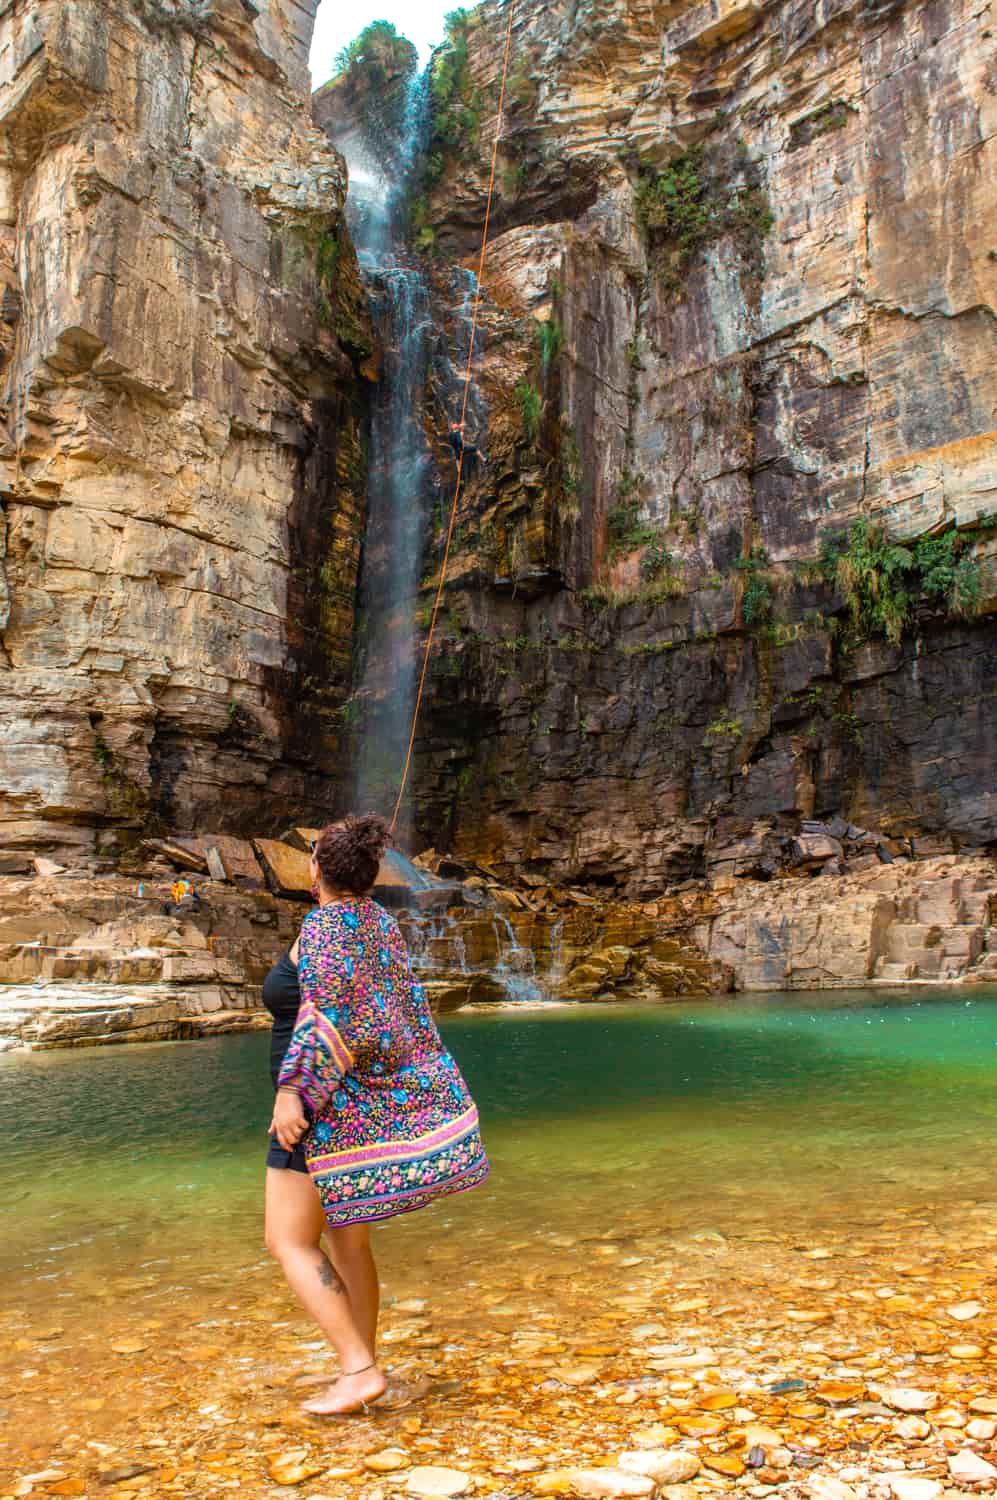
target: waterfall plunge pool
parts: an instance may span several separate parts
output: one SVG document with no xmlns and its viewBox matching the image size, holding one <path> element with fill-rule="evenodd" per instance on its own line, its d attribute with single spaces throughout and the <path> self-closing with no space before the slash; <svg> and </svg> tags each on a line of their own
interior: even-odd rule
<svg viewBox="0 0 997 1500">
<path fill-rule="evenodd" d="M 442 1026 L 479 1102 L 494 1172 L 487 1186 L 377 1231 L 398 1351 L 475 1348 L 511 1320 L 556 1337 L 606 1339 L 606 1318 L 634 1298 L 651 1297 L 651 1318 L 672 1286 L 691 1284 L 713 1305 L 771 1292 L 775 1276 L 802 1307 L 846 1265 L 860 1288 L 888 1283 L 898 1261 L 977 1267 L 981 1236 L 992 1262 L 997 1146 L 997 991 L 825 993 L 651 1007 L 585 1006 L 448 1017 Z M 179 1380 L 179 1405 L 236 1383 L 293 1345 L 298 1363 L 326 1359 L 261 1248 L 261 1186 L 269 1102 L 265 1034 L 200 1041 L 0 1057 L 8 1129 L 2 1167 L 0 1262 L 4 1280 L 5 1410 L 24 1412 L 14 1447 L 34 1454 L 71 1431 L 110 1440 Z M 65 1388 L 67 1367 L 84 1377 Z"/>
</svg>

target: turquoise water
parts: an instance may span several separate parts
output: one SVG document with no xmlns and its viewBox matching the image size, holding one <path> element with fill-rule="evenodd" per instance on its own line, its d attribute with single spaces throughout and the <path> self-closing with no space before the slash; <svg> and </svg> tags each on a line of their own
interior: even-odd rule
<svg viewBox="0 0 997 1500">
<path fill-rule="evenodd" d="M 997 1122 L 997 993 L 919 991 L 915 997 L 887 998 L 866 992 L 663 1007 L 567 1007 L 451 1017 L 443 1028 L 481 1107 L 494 1174 L 488 1187 L 407 1221 L 403 1238 L 407 1254 L 446 1224 L 495 1244 L 538 1231 L 551 1235 L 610 1229 L 615 1225 L 758 1229 L 790 1212 L 800 1224 L 863 1223 L 892 1203 L 909 1207 L 992 1195 Z M 260 1196 L 269 1109 L 266 1035 L 256 1034 L 191 1043 L 3 1056 L 0 1077 L 8 1126 L 0 1174 L 0 1273 L 29 1297 L 31 1286 L 89 1280 L 161 1261 L 227 1254 L 259 1258 Z"/>
</svg>

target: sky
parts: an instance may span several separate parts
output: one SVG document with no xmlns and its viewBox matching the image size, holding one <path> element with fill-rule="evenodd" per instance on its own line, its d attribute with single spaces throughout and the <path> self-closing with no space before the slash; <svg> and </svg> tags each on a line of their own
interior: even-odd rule
<svg viewBox="0 0 997 1500">
<path fill-rule="evenodd" d="M 318 88 L 332 76 L 336 54 L 374 20 L 392 21 L 398 30 L 418 47 L 424 64 L 432 47 L 442 40 L 444 15 L 456 8 L 461 0 L 322 0 L 317 15 L 311 58 L 313 85 Z"/>
</svg>

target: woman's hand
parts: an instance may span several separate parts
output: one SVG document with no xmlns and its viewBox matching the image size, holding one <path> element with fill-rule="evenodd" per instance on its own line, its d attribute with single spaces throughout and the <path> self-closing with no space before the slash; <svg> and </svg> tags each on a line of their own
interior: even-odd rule
<svg viewBox="0 0 997 1500">
<path fill-rule="evenodd" d="M 298 1094 L 288 1089 L 281 1088 L 276 1095 L 272 1119 L 268 1133 L 275 1134 L 279 1143 L 285 1150 L 292 1151 L 307 1132 L 309 1125 Z"/>
</svg>

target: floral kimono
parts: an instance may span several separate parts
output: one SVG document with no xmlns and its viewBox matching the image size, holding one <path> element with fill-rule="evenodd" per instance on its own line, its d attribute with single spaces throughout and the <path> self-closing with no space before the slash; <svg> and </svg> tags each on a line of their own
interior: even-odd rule
<svg viewBox="0 0 997 1500">
<path fill-rule="evenodd" d="M 317 1187 L 329 1226 L 375 1221 L 420 1208 L 436 1198 L 476 1186 L 489 1174 L 476 1108 L 458 1068 L 442 1042 L 422 987 L 413 979 L 406 945 L 396 922 L 372 898 L 360 897 L 316 908 L 306 917 L 300 934 L 298 976 L 302 998 L 294 1033 L 280 1072 L 279 1085 L 297 1090 L 311 1123 L 304 1145 L 309 1172 Z"/>
</svg>

